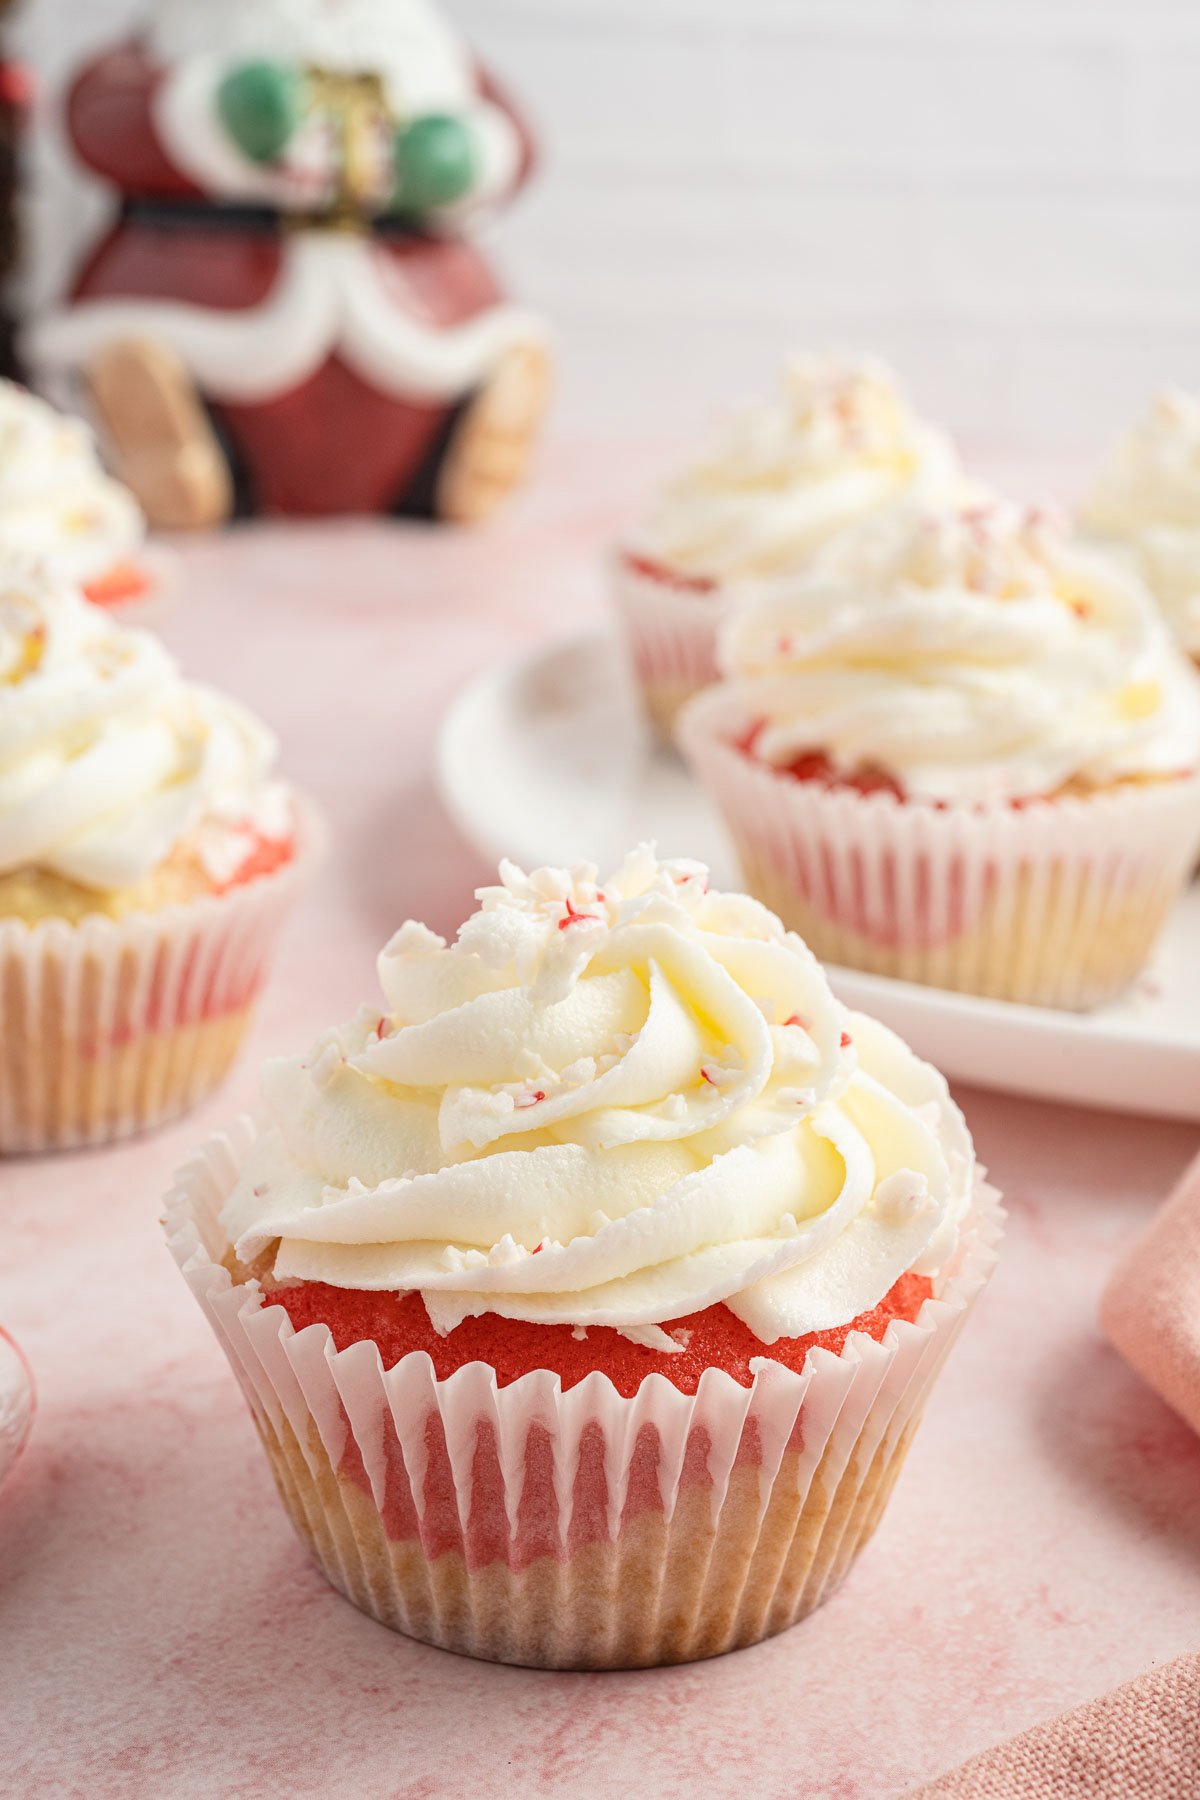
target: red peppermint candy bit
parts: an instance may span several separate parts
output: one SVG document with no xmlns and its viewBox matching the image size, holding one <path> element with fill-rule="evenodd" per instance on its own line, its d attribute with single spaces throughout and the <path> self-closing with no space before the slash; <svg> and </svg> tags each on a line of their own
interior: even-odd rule
<svg viewBox="0 0 1200 1800">
<path fill-rule="evenodd" d="M 389 1021 L 385 1016 L 381 1016 L 378 1021 L 376 1029 L 376 1036 L 382 1041 L 390 1035 L 390 1026 Z"/>
<path fill-rule="evenodd" d="M 717 1085 L 713 1076 L 707 1068 L 702 1068 L 701 1073 L 702 1079 L 710 1085 L 716 1086 Z"/>
<path fill-rule="evenodd" d="M 564 930 L 574 924 L 581 922 L 599 922 L 598 915 L 585 911 L 581 911 L 575 908 L 571 899 L 567 897 L 565 901 L 566 913 L 558 922 L 558 930 Z"/>
<path fill-rule="evenodd" d="M 526 1109 L 546 1100 L 546 1094 L 545 1090 L 538 1090 L 521 1097 L 515 1101 L 515 1108 L 520 1109 Z"/>
<path fill-rule="evenodd" d="M 840 1048 L 845 1049 L 851 1047 L 853 1041 L 851 1035 L 847 1032 L 843 1030 L 840 1040 Z"/>
</svg>

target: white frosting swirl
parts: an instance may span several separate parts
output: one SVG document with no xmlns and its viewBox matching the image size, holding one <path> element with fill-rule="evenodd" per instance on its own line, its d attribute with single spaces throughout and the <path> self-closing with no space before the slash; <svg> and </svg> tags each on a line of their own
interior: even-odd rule
<svg viewBox="0 0 1200 1800">
<path fill-rule="evenodd" d="M 961 497 L 962 479 L 956 455 L 946 434 L 916 419 L 888 370 L 871 361 L 850 362 L 808 357 L 790 362 L 778 400 L 735 416 L 718 446 L 669 486 L 641 530 L 630 540 L 630 549 L 683 572 L 722 582 L 765 576 L 803 566 L 838 533 L 914 496 L 935 504 Z"/>
<path fill-rule="evenodd" d="M 248 828 L 279 836 L 281 790 L 266 779 L 276 748 L 267 730 L 234 702 L 204 687 L 184 682 L 165 648 L 148 633 L 121 625 L 78 593 L 8 565 L 0 568 L 0 874 L 29 867 L 50 871 L 91 889 L 110 890 L 137 885 L 190 834 L 217 882 L 230 878 L 230 850 L 245 854 Z"/>
<path fill-rule="evenodd" d="M 438 1331 L 479 1313 L 583 1327 L 606 1324 L 667 1351 L 679 1347 L 660 1327 L 722 1301 L 765 1343 L 844 1324 L 878 1303 L 906 1270 L 937 1271 L 951 1254 L 973 1187 L 971 1139 L 941 1077 L 878 1024 L 843 1011 L 810 951 L 757 901 L 711 892 L 701 864 L 660 863 L 643 847 L 601 889 L 594 868 L 523 873 L 507 863 L 453 946 L 411 921 L 390 942 L 378 965 L 387 1004 L 324 1036 L 307 1060 L 270 1063 L 263 1088 L 271 1120 L 222 1216 L 238 1254 L 250 1259 L 278 1238 L 275 1275 L 367 1290 L 419 1291 Z"/>
<path fill-rule="evenodd" d="M 83 583 L 99 579 L 139 555 L 145 535 L 144 519 L 131 493 L 102 470 L 92 434 L 81 420 L 61 415 L 41 399 L 9 381 L 0 381 L 0 550 L 36 561 L 61 580 Z"/>
<path fill-rule="evenodd" d="M 1200 661 L 1200 396 L 1174 392 L 1160 396 L 1142 423 L 1114 451 L 1098 477 L 1082 514 L 1085 527 L 1098 536 L 1122 542 L 1130 548 L 1185 650 Z"/>
<path fill-rule="evenodd" d="M 1172 644 L 1140 582 L 1111 559 L 1079 548 L 1048 515 L 996 503 L 948 512 L 903 511 L 841 541 L 802 579 L 769 587 L 728 623 L 721 660 L 759 731 L 755 754 L 780 767 L 811 751 L 825 754 L 840 774 L 882 769 L 911 797 L 942 801 L 986 802 L 1049 795 L 1068 785 L 1104 786 L 1129 778 L 1179 775 L 1200 763 L 1200 683 Z"/>
</svg>

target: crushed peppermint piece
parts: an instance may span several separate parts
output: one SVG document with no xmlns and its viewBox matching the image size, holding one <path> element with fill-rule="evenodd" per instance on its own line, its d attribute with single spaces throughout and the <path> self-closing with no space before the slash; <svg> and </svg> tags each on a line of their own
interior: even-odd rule
<svg viewBox="0 0 1200 1800">
<path fill-rule="evenodd" d="M 928 1180 L 924 1174 L 907 1169 L 900 1169 L 881 1181 L 876 1188 L 872 1200 L 872 1207 L 879 1217 L 889 1226 L 900 1228 L 915 1221 L 928 1211 L 931 1201 Z"/>
<path fill-rule="evenodd" d="M 335 1039 L 330 1039 L 323 1046 L 310 1067 L 310 1074 L 313 1085 L 319 1089 L 325 1089 L 335 1078 L 344 1064 L 344 1058 L 340 1043 Z"/>
<path fill-rule="evenodd" d="M 601 918 L 597 914 L 576 908 L 569 894 L 564 900 L 565 910 L 564 916 L 558 921 L 558 929 L 562 931 L 573 925 L 581 923 L 602 923 Z"/>
</svg>

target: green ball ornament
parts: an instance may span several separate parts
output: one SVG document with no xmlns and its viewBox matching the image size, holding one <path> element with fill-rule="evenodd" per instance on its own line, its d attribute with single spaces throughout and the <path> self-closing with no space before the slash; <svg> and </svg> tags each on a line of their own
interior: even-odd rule
<svg viewBox="0 0 1200 1800">
<path fill-rule="evenodd" d="M 397 135 L 395 153 L 397 179 L 394 205 L 401 211 L 424 212 L 452 204 L 470 190 L 479 176 L 479 162 L 471 132 L 461 120 L 449 115 L 432 114 L 418 119 Z"/>
<path fill-rule="evenodd" d="M 223 79 L 217 93 L 218 114 L 227 132 L 246 157 L 255 163 L 267 164 L 279 159 L 295 131 L 301 117 L 301 82 L 295 70 L 267 61 L 242 64 Z"/>
</svg>

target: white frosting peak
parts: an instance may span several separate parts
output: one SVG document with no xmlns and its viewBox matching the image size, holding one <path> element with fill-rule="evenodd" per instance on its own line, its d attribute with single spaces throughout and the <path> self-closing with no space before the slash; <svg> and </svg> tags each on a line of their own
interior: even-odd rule
<svg viewBox="0 0 1200 1800">
<path fill-rule="evenodd" d="M 1160 396 L 1140 425 L 1117 446 L 1099 475 L 1084 510 L 1084 524 L 1096 535 L 1128 544 L 1185 650 L 1200 660 L 1200 396 L 1171 392 Z"/>
<path fill-rule="evenodd" d="M 41 399 L 13 383 L 0 380 L 0 550 L 38 562 L 59 579 L 83 583 L 100 578 L 139 554 L 145 534 L 144 520 L 131 493 L 103 471 L 91 432 L 81 420 L 61 415 Z"/>
<path fill-rule="evenodd" d="M 722 582 L 764 576 L 802 566 L 841 531 L 916 495 L 932 502 L 956 498 L 962 485 L 957 459 L 946 435 L 915 418 L 889 371 L 875 362 L 802 357 L 790 361 L 777 400 L 736 415 L 712 453 L 701 458 L 667 489 L 631 547 L 675 568 Z"/>
<path fill-rule="evenodd" d="M 279 791 L 265 781 L 276 747 L 266 729 L 231 700 L 181 679 L 172 658 L 151 634 L 121 625 L 78 593 L 9 561 L 0 567 L 0 873 L 35 866 L 99 891 L 134 886 L 150 873 L 191 833 L 218 882 L 233 872 L 223 865 L 232 847 L 246 855 L 248 829 L 279 817 Z"/>
<path fill-rule="evenodd" d="M 387 1011 L 369 1010 L 320 1041 L 308 1059 L 269 1064 L 263 1087 L 271 1121 L 223 1215 L 232 1242 L 248 1258 L 277 1238 L 276 1276 L 365 1289 L 420 1291 L 437 1330 L 480 1312 L 578 1327 L 607 1324 L 635 1336 L 723 1300 L 766 1343 L 846 1323 L 878 1303 L 906 1269 L 937 1270 L 950 1254 L 972 1189 L 973 1155 L 967 1130 L 940 1077 L 880 1026 L 842 1010 L 811 953 L 755 900 L 711 892 L 702 865 L 659 862 L 643 847 L 602 885 L 594 868 L 524 872 L 506 864 L 453 946 L 410 922 L 379 959 Z"/>
<path fill-rule="evenodd" d="M 1052 515 L 995 504 L 944 512 L 904 509 L 839 541 L 803 578 L 767 587 L 730 621 L 722 648 L 723 664 L 759 731 L 755 754 L 782 767 L 810 752 L 823 753 L 841 774 L 881 768 L 911 797 L 986 802 L 1052 794 L 1070 783 L 1104 786 L 1126 778 L 1176 775 L 1200 763 L 1200 684 L 1168 639 L 1140 583 L 1110 559 L 1075 545 Z"/>
</svg>

